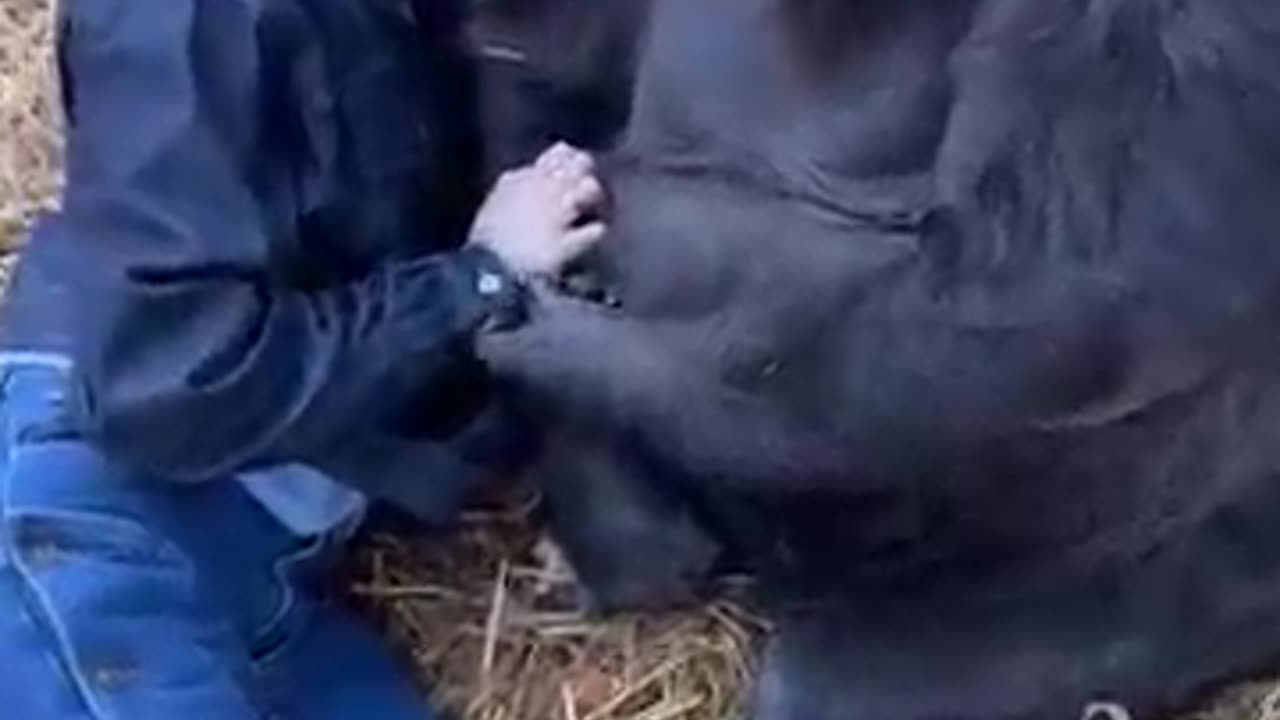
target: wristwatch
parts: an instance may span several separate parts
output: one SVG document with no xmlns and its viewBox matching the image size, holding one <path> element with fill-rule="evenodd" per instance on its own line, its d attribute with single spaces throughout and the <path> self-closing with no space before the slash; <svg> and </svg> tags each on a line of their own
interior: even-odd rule
<svg viewBox="0 0 1280 720">
<path fill-rule="evenodd" d="M 508 269 L 498 256 L 486 248 L 473 246 L 462 250 L 474 257 L 473 272 L 474 291 L 485 301 L 487 309 L 485 320 L 480 327 L 480 332 L 502 332 L 517 328 L 527 320 L 528 288 L 524 281 Z"/>
</svg>

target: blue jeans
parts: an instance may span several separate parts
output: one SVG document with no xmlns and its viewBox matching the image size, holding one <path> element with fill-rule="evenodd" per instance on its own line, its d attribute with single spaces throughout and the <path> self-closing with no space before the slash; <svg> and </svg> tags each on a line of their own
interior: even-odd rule
<svg viewBox="0 0 1280 720">
<path fill-rule="evenodd" d="M 434 715 L 373 633 L 326 600 L 318 588 L 338 546 L 349 536 L 354 520 L 320 534 L 300 535 L 289 530 L 236 480 L 195 485 L 176 484 L 122 467 L 67 429 L 61 408 L 67 389 L 66 372 L 57 358 L 7 356 L 0 368 L 0 716 L 25 720 L 174 720 L 323 719 L 423 720 Z M 268 482 L 270 474 L 258 473 L 254 483 Z"/>
</svg>

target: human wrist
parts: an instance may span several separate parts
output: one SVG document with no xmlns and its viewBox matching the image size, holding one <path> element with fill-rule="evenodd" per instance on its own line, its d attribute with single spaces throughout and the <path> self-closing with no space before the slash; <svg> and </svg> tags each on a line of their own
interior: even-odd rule
<svg viewBox="0 0 1280 720">
<path fill-rule="evenodd" d="M 498 331 L 510 329 L 523 323 L 525 316 L 526 288 L 521 278 L 493 249 L 483 242 L 473 241 L 457 252 L 459 263 L 465 267 L 474 293 L 481 298 L 487 308 L 486 319 L 481 326 L 481 331 Z"/>
</svg>

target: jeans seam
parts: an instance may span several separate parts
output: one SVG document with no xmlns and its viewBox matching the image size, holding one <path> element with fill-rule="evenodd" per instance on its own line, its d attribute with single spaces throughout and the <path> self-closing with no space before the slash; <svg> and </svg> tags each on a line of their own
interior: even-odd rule
<svg viewBox="0 0 1280 720">
<path fill-rule="evenodd" d="M 118 517 L 109 513 L 79 510 L 69 510 L 27 505 L 16 505 L 8 504 L 6 518 L 15 519 L 30 517 L 39 517 L 84 522 L 113 527 L 127 533 L 147 536 L 148 541 L 154 541 L 154 555 L 159 558 L 161 553 L 169 553 L 175 558 L 184 558 L 185 554 L 180 546 L 168 538 L 156 536 L 143 525 L 128 517 Z"/>
<path fill-rule="evenodd" d="M 15 369 L 24 366 L 56 370 L 69 375 L 73 366 L 71 361 L 65 356 L 60 354 L 36 351 L 12 350 L 0 351 L 0 366 L 3 370 L 3 377 L 6 382 Z"/>
<path fill-rule="evenodd" d="M 305 547 L 297 551 L 275 559 L 272 564 L 272 575 L 277 585 L 282 591 L 280 604 L 270 618 L 254 630 L 252 641 L 255 645 L 262 639 L 278 633 L 283 625 L 287 631 L 287 624 L 298 605 L 296 584 L 287 576 L 291 566 L 322 554 L 328 545 L 324 536 L 320 535 Z M 257 660 L 264 660 L 278 652 L 280 648 L 273 648 L 266 656 Z M 281 645 L 288 644 L 287 636 Z"/>
<path fill-rule="evenodd" d="M 23 595 L 25 588 L 19 575 L 16 570 L 10 569 L 5 571 L 1 582 L 11 583 L 15 590 L 18 605 L 16 609 L 18 621 L 29 631 L 38 635 L 45 633 L 44 629 Z M 66 690 L 72 698 L 78 699 L 78 690 L 66 669 L 65 665 L 60 657 L 46 645 L 41 644 L 39 656 L 48 666 L 48 670 L 57 678 L 58 684 Z"/>
<path fill-rule="evenodd" d="M 17 551 L 13 531 L 13 522 L 16 516 L 12 500 L 13 470 L 16 447 L 6 442 L 6 464 L 3 470 L 3 486 L 0 490 L 0 519 L 3 523 L 5 536 L 4 550 L 20 584 L 20 590 L 36 608 L 29 608 L 33 615 L 43 619 L 47 630 L 53 637 L 57 650 L 57 660 L 70 680 L 70 684 L 87 711 L 94 720 L 108 720 L 110 713 L 104 708 L 79 669 L 78 655 L 65 627 L 60 621 L 49 596 L 35 579 L 30 568 Z"/>
</svg>

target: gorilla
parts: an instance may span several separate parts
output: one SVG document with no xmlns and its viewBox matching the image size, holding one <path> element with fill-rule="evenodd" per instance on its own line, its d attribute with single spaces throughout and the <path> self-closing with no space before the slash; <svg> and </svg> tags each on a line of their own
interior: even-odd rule
<svg viewBox="0 0 1280 720">
<path fill-rule="evenodd" d="M 1280 524 L 1269 516 L 1280 500 L 1280 100 L 1280 4 L 1257 0 L 487 0 L 472 18 L 491 171 L 525 158 L 551 136 L 595 147 L 611 190 L 611 238 L 574 283 L 539 291 L 527 325 L 487 341 L 482 356 L 522 405 L 543 418 L 544 450 L 537 467 L 553 528 L 598 609 L 661 608 L 716 593 L 725 574 L 747 572 L 776 624 L 753 705 L 756 720 L 1076 719 L 1091 702 L 1116 702 L 1147 718 L 1280 656 Z"/>
</svg>

